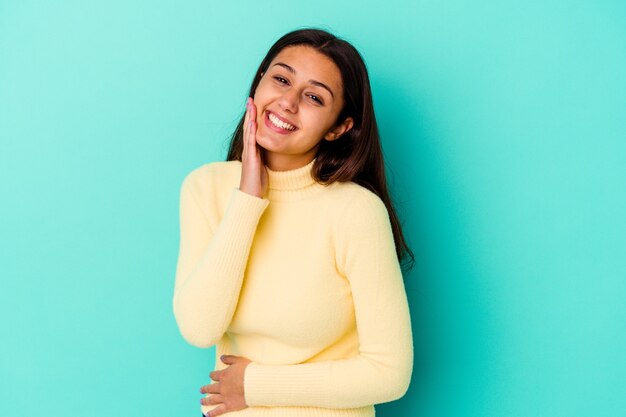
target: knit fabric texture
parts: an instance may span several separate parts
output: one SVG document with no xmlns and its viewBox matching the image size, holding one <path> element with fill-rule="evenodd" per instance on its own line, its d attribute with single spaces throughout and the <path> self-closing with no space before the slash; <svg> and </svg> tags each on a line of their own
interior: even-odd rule
<svg viewBox="0 0 626 417">
<path fill-rule="evenodd" d="M 224 354 L 243 356 L 253 361 L 245 369 L 244 382 L 246 409 L 227 412 L 228 416 L 303 417 L 375 416 L 374 405 L 399 399 L 406 393 L 412 376 L 413 350 L 410 312 L 388 212 L 383 202 L 375 193 L 353 182 L 336 182 L 327 186 L 317 183 L 312 176 L 313 160 L 305 166 L 287 171 L 268 170 L 269 187 L 262 199 L 239 190 L 242 167 L 241 161 L 220 161 L 207 163 L 194 169 L 185 176 L 180 188 L 180 242 L 173 297 L 173 312 L 180 334 L 189 344 L 203 348 L 216 347 L 215 371 L 228 367 L 219 358 Z M 200 405 L 204 414 L 219 405 Z"/>
</svg>

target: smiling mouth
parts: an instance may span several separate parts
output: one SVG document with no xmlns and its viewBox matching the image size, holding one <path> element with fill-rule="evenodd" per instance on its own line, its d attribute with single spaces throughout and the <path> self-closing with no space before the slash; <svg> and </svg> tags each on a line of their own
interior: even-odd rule
<svg viewBox="0 0 626 417">
<path fill-rule="evenodd" d="M 278 133 L 283 134 L 289 134 L 299 129 L 292 125 L 284 123 L 277 118 L 272 112 L 266 111 L 264 119 L 266 126 Z"/>
</svg>

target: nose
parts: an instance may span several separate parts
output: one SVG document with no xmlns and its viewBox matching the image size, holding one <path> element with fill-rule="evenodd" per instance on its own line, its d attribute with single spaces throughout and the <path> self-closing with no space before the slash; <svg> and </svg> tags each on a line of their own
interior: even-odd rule
<svg viewBox="0 0 626 417">
<path fill-rule="evenodd" d="M 278 103 L 282 110 L 287 112 L 296 113 L 297 111 L 299 96 L 299 92 L 294 88 L 290 88 L 281 95 L 278 101 Z"/>
</svg>

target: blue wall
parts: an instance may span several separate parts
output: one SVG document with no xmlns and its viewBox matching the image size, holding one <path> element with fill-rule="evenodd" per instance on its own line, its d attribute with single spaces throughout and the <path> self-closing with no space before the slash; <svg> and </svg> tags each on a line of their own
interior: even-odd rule
<svg viewBox="0 0 626 417">
<path fill-rule="evenodd" d="M 308 25 L 326 28 L 354 43 L 368 64 L 393 193 L 419 264 L 406 278 L 413 318 L 417 362 L 410 391 L 402 400 L 377 406 L 379 416 L 462 417 L 616 417 L 626 415 L 626 325 L 626 195 L 626 4 L 621 1 L 389 1 L 366 6 L 357 1 L 275 2 L 142 1 L 0 1 L 0 216 L 2 285 L 0 292 L 0 416 L 44 414 L 48 417 L 198 416 L 199 386 L 208 383 L 214 351 L 188 346 L 178 333 L 170 306 L 178 244 L 178 190 L 185 173 L 205 162 L 224 159 L 228 137 L 241 113 L 252 75 L 270 45 L 285 32 Z"/>
</svg>

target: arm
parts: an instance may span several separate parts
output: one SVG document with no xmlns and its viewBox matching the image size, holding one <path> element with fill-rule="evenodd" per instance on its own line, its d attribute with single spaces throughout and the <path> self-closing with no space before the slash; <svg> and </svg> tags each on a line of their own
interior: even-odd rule
<svg viewBox="0 0 626 417">
<path fill-rule="evenodd" d="M 173 302 L 173 310 L 176 322 L 182 335 L 190 344 L 200 347 L 210 347 L 219 341 L 230 323 L 236 307 L 251 246 L 258 222 L 269 201 L 246 193 L 236 188 L 232 189 L 229 202 L 221 220 L 216 229 L 212 230 L 198 200 L 197 194 L 200 184 L 196 175 L 197 171 L 192 171 L 182 182 L 180 194 L 180 245 L 176 272 Z"/>
<path fill-rule="evenodd" d="M 247 366 L 244 376 L 244 392 L 246 403 L 250 406 L 310 406 L 330 408 L 354 408 L 396 400 L 404 395 L 408 389 L 412 372 L 413 358 L 412 334 L 409 309 L 400 267 L 397 257 L 388 213 L 383 202 L 372 194 L 360 203 L 353 203 L 344 214 L 338 227 L 337 238 L 337 267 L 350 281 L 360 345 L 359 354 L 352 358 L 330 361 L 284 365 L 264 365 L 253 361 Z"/>
</svg>

